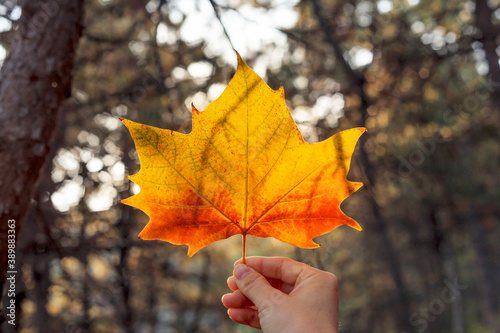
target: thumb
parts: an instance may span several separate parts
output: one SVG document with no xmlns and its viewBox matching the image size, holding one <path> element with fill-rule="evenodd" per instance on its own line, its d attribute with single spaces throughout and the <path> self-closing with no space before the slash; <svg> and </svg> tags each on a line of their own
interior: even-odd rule
<svg viewBox="0 0 500 333">
<path fill-rule="evenodd" d="M 272 287 L 263 275 L 252 268 L 244 264 L 237 264 L 234 269 L 234 277 L 239 290 L 254 303 L 257 308 L 258 308 L 270 298 L 277 293 L 281 293 L 280 291 Z"/>
</svg>

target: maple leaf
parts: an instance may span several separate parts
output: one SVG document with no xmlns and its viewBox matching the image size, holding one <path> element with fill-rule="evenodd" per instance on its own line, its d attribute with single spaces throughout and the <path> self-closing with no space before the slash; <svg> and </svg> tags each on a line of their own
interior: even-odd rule
<svg viewBox="0 0 500 333">
<path fill-rule="evenodd" d="M 274 92 L 238 55 L 238 67 L 234 77 L 219 98 L 213 102 L 202 113 L 192 106 L 193 123 L 191 134 L 186 134 L 153 127 L 122 119 L 134 139 L 141 165 L 140 172 L 128 178 L 140 186 L 141 192 L 121 202 L 142 209 L 151 219 L 139 235 L 140 239 L 159 239 L 175 244 L 189 245 L 188 256 L 192 255 L 210 243 L 238 234 L 243 234 L 243 257 L 245 257 L 245 236 L 271 237 L 305 249 L 319 247 L 312 238 L 326 233 L 343 224 L 362 230 L 357 222 L 345 215 L 339 208 L 342 201 L 363 185 L 345 180 L 357 139 L 366 129 L 356 128 L 341 132 L 322 142 L 311 144 L 304 141 L 285 103 L 283 87 Z"/>
</svg>

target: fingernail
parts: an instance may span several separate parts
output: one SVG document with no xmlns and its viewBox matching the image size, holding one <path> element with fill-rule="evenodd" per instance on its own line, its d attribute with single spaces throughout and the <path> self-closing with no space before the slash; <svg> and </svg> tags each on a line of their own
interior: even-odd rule
<svg viewBox="0 0 500 333">
<path fill-rule="evenodd" d="M 234 271 L 234 275 L 238 281 L 242 279 L 251 271 L 250 267 L 244 264 L 239 264 L 235 266 Z"/>
</svg>

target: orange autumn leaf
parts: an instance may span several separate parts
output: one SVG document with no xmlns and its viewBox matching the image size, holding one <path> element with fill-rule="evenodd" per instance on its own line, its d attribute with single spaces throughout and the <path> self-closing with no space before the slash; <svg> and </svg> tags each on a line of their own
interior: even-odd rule
<svg viewBox="0 0 500 333">
<path fill-rule="evenodd" d="M 201 112 L 192 106 L 193 123 L 190 135 L 149 126 L 123 119 L 135 142 L 141 165 L 140 172 L 128 178 L 141 187 L 141 192 L 121 202 L 143 210 L 151 219 L 139 235 L 140 239 L 159 239 L 175 244 L 187 244 L 189 257 L 210 243 L 238 234 L 274 238 L 299 247 L 308 248 L 319 247 L 312 239 L 345 224 L 361 231 L 357 222 L 345 215 L 339 208 L 343 200 L 363 185 L 346 180 L 352 154 L 358 139 L 365 129 L 355 128 L 341 132 L 322 142 L 311 144 L 304 141 L 285 103 L 283 88 L 273 91 L 238 55 L 238 67 L 234 77 L 220 97 Z"/>
</svg>

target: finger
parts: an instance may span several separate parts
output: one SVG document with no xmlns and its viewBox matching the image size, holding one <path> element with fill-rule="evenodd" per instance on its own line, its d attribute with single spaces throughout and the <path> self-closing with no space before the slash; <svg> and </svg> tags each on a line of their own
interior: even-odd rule
<svg viewBox="0 0 500 333">
<path fill-rule="evenodd" d="M 247 325 L 257 329 L 261 329 L 260 323 L 257 310 L 249 308 L 232 308 L 228 310 L 228 314 L 231 319 L 237 323 Z"/>
<path fill-rule="evenodd" d="M 254 303 L 244 295 L 243 294 L 240 290 L 236 290 L 236 291 L 230 294 L 225 294 L 222 298 L 222 302 L 226 308 L 238 308 L 249 307 L 254 306 Z"/>
<path fill-rule="evenodd" d="M 287 294 L 289 294 L 294 288 L 294 286 L 283 282 L 283 281 L 277 279 L 267 278 L 268 282 L 275 288 Z M 227 283 L 229 287 L 232 291 L 234 291 L 238 289 L 234 276 L 232 276 L 227 279 Z"/>
<path fill-rule="evenodd" d="M 296 285 L 299 278 L 302 279 L 313 274 L 316 274 L 318 270 L 310 266 L 293 260 L 288 258 L 278 257 L 246 257 L 246 264 L 256 270 L 267 278 L 275 279 L 283 281 L 284 283 L 292 286 Z M 242 259 L 240 259 L 234 264 L 236 265 L 242 263 Z"/>
<path fill-rule="evenodd" d="M 234 291 L 238 289 L 238 287 L 235 280 L 234 276 L 230 276 L 227 280 L 227 283 L 229 287 L 232 291 Z"/>
<path fill-rule="evenodd" d="M 294 286 L 277 279 L 269 278 L 267 278 L 268 282 L 276 289 L 277 289 L 281 291 L 284 293 L 289 294 L 294 288 Z"/>
<path fill-rule="evenodd" d="M 234 277 L 239 290 L 254 303 L 256 307 L 260 309 L 266 301 L 268 301 L 271 297 L 274 298 L 287 297 L 287 295 L 276 289 L 271 286 L 264 276 L 254 269 L 244 264 L 239 264 L 234 269 Z"/>
</svg>

